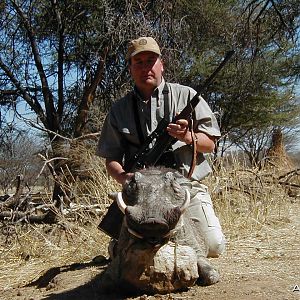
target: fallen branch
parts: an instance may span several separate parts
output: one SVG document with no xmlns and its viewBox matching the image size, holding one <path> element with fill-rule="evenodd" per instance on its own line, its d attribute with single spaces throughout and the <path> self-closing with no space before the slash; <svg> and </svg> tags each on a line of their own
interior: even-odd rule
<svg viewBox="0 0 300 300">
<path fill-rule="evenodd" d="M 17 222 L 25 221 L 29 223 L 45 223 L 50 224 L 54 223 L 53 220 L 54 219 L 48 218 L 48 212 L 45 213 L 40 215 L 32 214 L 27 213 L 29 212 L 11 211 L 3 211 L 1 212 L 0 213 L 0 220 L 3 220 Z"/>
<path fill-rule="evenodd" d="M 300 175 L 300 173 L 298 173 L 300 170 L 300 168 L 296 169 L 295 169 L 284 174 L 278 177 L 278 180 L 280 180 L 286 177 L 290 177 L 289 178 L 294 175 L 297 174 L 295 175 Z"/>
<path fill-rule="evenodd" d="M 295 188 L 300 188 L 300 185 L 298 184 L 291 183 L 287 182 L 279 182 L 279 184 L 284 185 Z"/>
<path fill-rule="evenodd" d="M 20 198 L 22 194 L 23 190 L 23 175 L 18 175 L 16 179 L 17 181 L 16 187 L 16 191 L 14 195 L 8 197 L 4 202 L 0 203 L 0 210 L 4 210 L 16 207 L 20 202 Z"/>
</svg>

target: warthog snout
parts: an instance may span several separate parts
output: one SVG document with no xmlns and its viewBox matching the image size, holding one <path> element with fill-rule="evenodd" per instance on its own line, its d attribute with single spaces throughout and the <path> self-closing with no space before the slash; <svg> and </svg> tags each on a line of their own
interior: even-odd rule
<svg viewBox="0 0 300 300">
<path fill-rule="evenodd" d="M 117 194 L 117 202 L 120 209 L 125 214 L 126 225 L 130 233 L 139 238 L 147 240 L 149 243 L 166 242 L 172 231 L 176 226 L 181 216 L 189 205 L 190 201 L 190 194 L 188 190 L 181 189 L 173 174 L 169 172 L 162 177 L 158 174 L 154 172 L 151 176 L 145 176 L 141 173 L 137 172 L 132 180 L 124 187 L 123 191 Z M 172 202 L 177 198 L 177 206 Z M 126 197 L 124 202 L 123 193 Z"/>
</svg>

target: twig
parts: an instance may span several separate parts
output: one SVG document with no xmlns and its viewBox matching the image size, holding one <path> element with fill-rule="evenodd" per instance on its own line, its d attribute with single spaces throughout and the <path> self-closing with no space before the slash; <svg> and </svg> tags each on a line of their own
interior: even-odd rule
<svg viewBox="0 0 300 300">
<path fill-rule="evenodd" d="M 292 183 L 286 182 L 279 182 L 279 184 L 288 186 L 296 188 L 300 188 L 300 185 Z"/>
<path fill-rule="evenodd" d="M 30 120 L 25 121 L 27 122 L 33 127 L 44 132 L 49 133 L 53 135 L 55 136 L 53 137 L 58 137 L 62 139 L 66 140 L 70 142 L 76 141 L 90 139 L 90 138 L 97 139 L 101 132 L 91 133 L 74 138 L 69 138 L 60 134 L 56 132 L 54 132 L 50 130 L 40 126 L 38 126 L 33 122 Z"/>
<path fill-rule="evenodd" d="M 296 168 L 298 169 L 295 169 L 284 174 L 278 177 L 279 180 L 290 175 L 297 174 L 295 175 L 300 175 L 298 172 L 300 171 L 300 168 Z"/>
</svg>

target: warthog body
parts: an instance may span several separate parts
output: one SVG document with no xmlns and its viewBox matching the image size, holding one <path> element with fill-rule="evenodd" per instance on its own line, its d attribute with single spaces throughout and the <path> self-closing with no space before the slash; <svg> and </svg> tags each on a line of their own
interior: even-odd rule
<svg viewBox="0 0 300 300">
<path fill-rule="evenodd" d="M 197 280 L 202 284 L 209 285 L 217 282 L 219 277 L 217 271 L 212 267 L 207 259 L 208 248 L 195 223 L 190 219 L 188 206 L 190 197 L 189 190 L 189 181 L 177 172 L 169 169 L 150 168 L 135 173 L 134 178 L 124 186 L 122 193 L 118 194 L 117 199 L 118 205 L 125 215 L 114 258 L 105 273 L 103 279 L 125 289 L 138 290 L 153 293 L 165 293 L 192 286 Z"/>
</svg>

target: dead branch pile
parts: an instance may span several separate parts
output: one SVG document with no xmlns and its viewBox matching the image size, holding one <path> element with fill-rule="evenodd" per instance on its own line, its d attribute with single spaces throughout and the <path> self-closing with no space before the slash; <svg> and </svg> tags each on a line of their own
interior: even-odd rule
<svg viewBox="0 0 300 300">
<path fill-rule="evenodd" d="M 41 194 L 39 193 L 34 193 L 34 194 L 29 191 L 24 194 L 24 183 L 22 175 L 18 175 L 16 179 L 16 188 L 15 193 L 11 195 L 7 194 L 0 196 L 0 220 L 8 220 L 11 222 L 21 222 L 23 221 L 33 223 L 37 223 L 48 222 L 47 217 L 48 212 L 54 205 L 50 203 L 45 203 Z M 39 197 L 41 201 L 37 201 L 37 197 Z"/>
<path fill-rule="evenodd" d="M 283 173 L 275 173 L 271 171 L 267 170 L 262 170 L 248 169 L 238 170 L 238 169 L 228 173 L 229 180 L 228 180 L 227 184 L 223 184 L 223 187 L 219 188 L 220 193 L 224 187 L 228 190 L 233 190 L 248 194 L 253 196 L 257 194 L 265 188 L 271 185 L 273 188 L 277 186 L 283 188 L 287 192 L 289 196 L 294 197 L 300 196 L 300 168 Z M 215 190 L 219 190 L 216 187 Z"/>
<path fill-rule="evenodd" d="M 74 214 L 78 214 L 82 211 L 88 212 L 97 215 L 101 215 L 104 209 L 102 204 L 93 201 L 93 195 L 90 195 L 89 203 L 78 203 L 70 201 L 67 205 L 61 206 L 59 211 L 51 200 L 51 195 L 46 193 L 39 192 L 33 193 L 29 191 L 24 194 L 24 187 L 23 178 L 20 174 L 17 178 L 16 190 L 14 194 L 10 195 L 8 194 L 0 195 L 0 220 L 4 221 L 8 221 L 11 223 L 19 223 L 23 222 L 32 223 L 57 223 L 61 216 L 70 219 L 74 218 Z M 56 214 L 58 218 L 48 218 L 49 211 Z"/>
<path fill-rule="evenodd" d="M 16 181 L 15 189 L 13 194 L 8 194 L 0 195 L 0 220 L 13 223 L 19 223 L 23 222 L 32 223 L 47 223 L 49 224 L 61 222 L 62 218 L 70 220 L 82 220 L 87 219 L 87 215 L 98 216 L 102 214 L 111 201 L 108 197 L 108 193 L 113 189 L 118 188 L 111 184 L 106 174 L 104 166 L 102 161 L 97 161 L 94 155 L 90 157 L 87 151 L 83 152 L 82 150 L 75 149 L 71 154 L 77 155 L 77 160 L 73 157 L 59 157 L 51 158 L 38 154 L 39 158 L 43 161 L 43 165 L 35 181 L 35 183 L 46 167 L 50 170 L 50 172 L 54 186 L 52 194 L 38 193 L 33 193 L 25 182 L 22 175 L 18 175 Z M 76 175 L 69 167 L 68 161 L 77 161 L 79 156 L 80 159 L 86 159 L 89 163 L 89 167 L 84 169 L 85 177 Z M 60 192 L 57 198 L 53 196 L 58 185 Z M 60 166 L 55 168 L 52 164 L 58 161 Z M 85 158 L 82 153 L 86 153 L 87 157 Z M 27 193 L 24 188 L 28 189 Z"/>
<path fill-rule="evenodd" d="M 110 202 L 108 201 L 98 201 L 97 199 L 105 200 L 107 195 L 98 195 L 94 194 L 100 189 L 98 187 L 90 188 L 85 188 L 85 194 L 82 193 L 82 189 L 78 189 L 74 186 L 74 182 L 69 182 L 70 186 L 65 185 L 64 188 L 69 196 L 67 202 L 63 201 L 63 205 L 58 209 L 53 202 L 50 195 L 39 193 L 24 192 L 25 185 L 23 181 L 23 177 L 19 175 L 16 181 L 16 189 L 14 195 L 4 195 L 0 196 L 0 220 L 12 222 L 45 223 L 53 223 L 62 218 L 48 219 L 47 215 L 50 211 L 58 216 L 70 219 L 78 219 L 78 215 L 84 212 L 99 216 L 103 213 Z M 213 198 L 219 198 L 222 206 L 229 199 L 231 209 L 235 206 L 234 201 L 242 202 L 241 199 L 247 196 L 246 203 L 247 209 L 253 209 L 253 203 L 261 203 L 266 200 L 268 195 L 275 195 L 281 192 L 290 197 L 300 197 L 300 169 L 296 169 L 285 172 L 277 173 L 269 170 L 253 169 L 233 169 L 222 174 L 221 172 L 215 176 L 216 182 L 209 184 L 213 190 Z M 102 182 L 95 183 L 102 186 L 103 184 L 103 177 Z M 241 203 L 239 203 L 239 209 L 241 209 Z M 69 193 L 72 189 L 72 194 Z M 93 180 L 92 184 L 95 184 Z"/>
</svg>

